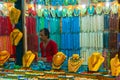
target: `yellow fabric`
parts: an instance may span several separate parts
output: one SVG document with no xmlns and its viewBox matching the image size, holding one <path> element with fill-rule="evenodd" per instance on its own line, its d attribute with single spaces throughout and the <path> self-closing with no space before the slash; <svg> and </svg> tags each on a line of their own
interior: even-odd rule
<svg viewBox="0 0 120 80">
<path fill-rule="evenodd" d="M 54 69 L 60 69 L 60 68 L 62 64 L 66 58 L 65 54 L 61 53 L 63 52 L 59 52 L 53 56 L 53 60 L 52 67 Z"/>
<path fill-rule="evenodd" d="M 28 51 L 24 54 L 23 59 L 23 67 L 30 67 L 30 66 L 33 61 L 35 57 L 35 54 L 30 51 Z"/>
<path fill-rule="evenodd" d="M 120 62 L 118 56 L 118 54 L 116 54 L 115 57 L 110 60 L 111 69 L 112 75 L 113 76 L 118 76 L 120 73 Z"/>
<path fill-rule="evenodd" d="M 8 51 L 4 50 L 5 51 L 1 51 L 0 54 L 0 66 L 4 66 L 2 65 L 9 59 L 10 55 L 10 53 Z"/>
<path fill-rule="evenodd" d="M 101 66 L 104 61 L 104 57 L 99 53 L 98 52 L 94 52 L 88 59 L 88 65 L 89 71 L 98 71 L 99 67 Z"/>
<path fill-rule="evenodd" d="M 71 72 L 77 72 L 79 68 L 82 64 L 84 61 L 82 58 L 81 60 L 78 54 L 73 54 L 73 55 L 70 59 L 69 57 L 68 64 L 68 71 Z"/>
<path fill-rule="evenodd" d="M 13 7 L 10 12 L 9 15 L 10 19 L 12 24 L 17 24 L 20 16 L 21 12 L 19 9 Z"/>
<path fill-rule="evenodd" d="M 10 38 L 12 45 L 13 45 L 17 46 L 19 42 L 23 36 L 23 35 L 22 31 L 21 33 L 19 29 L 14 29 L 10 34 Z"/>
</svg>

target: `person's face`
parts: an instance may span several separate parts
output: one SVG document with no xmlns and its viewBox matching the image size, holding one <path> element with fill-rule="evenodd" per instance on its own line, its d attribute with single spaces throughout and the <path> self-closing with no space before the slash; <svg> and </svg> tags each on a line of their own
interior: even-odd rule
<svg viewBox="0 0 120 80">
<path fill-rule="evenodd" d="M 40 34 L 40 38 L 43 42 L 44 41 L 48 39 L 46 35 L 45 36 L 44 31 L 41 31 Z"/>
</svg>

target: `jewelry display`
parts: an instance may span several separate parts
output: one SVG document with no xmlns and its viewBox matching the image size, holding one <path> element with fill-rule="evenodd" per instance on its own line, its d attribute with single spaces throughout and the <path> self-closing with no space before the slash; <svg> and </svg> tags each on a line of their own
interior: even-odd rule
<svg viewBox="0 0 120 80">
<path fill-rule="evenodd" d="M 82 58 L 81 60 L 78 54 L 73 54 L 73 56 L 69 58 L 68 63 L 68 71 L 71 72 L 77 72 L 77 71 L 82 64 L 84 60 Z"/>
<path fill-rule="evenodd" d="M 96 52 L 92 53 L 92 54 L 88 59 L 88 65 L 89 71 L 98 71 L 100 67 L 104 60 L 104 56 L 103 58 L 102 55 L 100 53 Z"/>
<path fill-rule="evenodd" d="M 59 52 L 53 56 L 53 60 L 52 67 L 54 69 L 60 69 L 61 67 L 61 66 L 66 58 L 65 54 L 61 52 Z"/>
<path fill-rule="evenodd" d="M 30 51 L 27 51 L 24 55 L 22 59 L 23 59 L 23 67 L 27 67 L 26 68 L 30 67 L 30 66 L 33 61 L 35 57 L 35 54 Z"/>
<path fill-rule="evenodd" d="M 110 60 L 111 69 L 112 75 L 113 76 L 118 76 L 120 73 L 120 62 L 118 56 L 118 54 L 116 54 L 115 57 Z"/>
<path fill-rule="evenodd" d="M 9 59 L 10 55 L 10 53 L 8 51 L 4 50 L 5 51 L 1 51 L 0 54 L 0 66 L 3 66 L 5 62 Z"/>
</svg>

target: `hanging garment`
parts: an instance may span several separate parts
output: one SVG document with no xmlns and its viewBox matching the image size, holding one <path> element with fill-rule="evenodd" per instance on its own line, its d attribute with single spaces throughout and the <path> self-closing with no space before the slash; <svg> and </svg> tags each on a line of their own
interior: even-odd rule
<svg viewBox="0 0 120 80">
<path fill-rule="evenodd" d="M 103 44 L 104 48 L 108 49 L 109 44 L 108 40 L 109 42 L 109 32 L 105 32 L 103 35 Z"/>
<path fill-rule="evenodd" d="M 110 15 L 109 14 L 105 14 L 104 17 L 104 30 L 109 30 L 109 19 Z"/>
<path fill-rule="evenodd" d="M 116 50 L 117 48 L 117 33 L 109 33 L 109 42 L 108 40 L 109 44 L 109 49 L 112 50 Z"/>
<path fill-rule="evenodd" d="M 36 19 L 35 18 L 31 16 L 27 16 L 26 18 L 26 22 L 27 34 L 36 34 Z"/>
<path fill-rule="evenodd" d="M 0 35 L 10 35 L 10 33 L 11 33 L 13 29 L 12 30 L 12 25 L 10 21 L 9 17 L 5 16 L 0 16 L 0 22 L 1 20 L 0 25 Z"/>
<path fill-rule="evenodd" d="M 111 14 L 109 20 L 109 30 L 111 31 L 118 32 L 119 28 L 119 19 L 118 14 Z"/>
<path fill-rule="evenodd" d="M 8 36 L 0 36 L 0 43 L 1 41 L 0 46 L 0 51 L 7 50 L 10 54 L 12 57 L 15 53 L 14 48 L 12 45 L 12 44 L 10 40 L 10 37 Z"/>
<path fill-rule="evenodd" d="M 31 34 L 33 35 L 28 35 L 27 38 L 27 42 L 28 50 L 31 50 L 33 52 L 38 52 L 38 44 L 39 46 L 38 41 L 38 36 L 35 34 Z"/>
</svg>

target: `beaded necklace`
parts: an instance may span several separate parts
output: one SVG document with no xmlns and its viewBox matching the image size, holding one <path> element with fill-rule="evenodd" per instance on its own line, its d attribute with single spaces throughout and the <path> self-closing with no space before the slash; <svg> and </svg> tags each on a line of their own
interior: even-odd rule
<svg viewBox="0 0 120 80">
<path fill-rule="evenodd" d="M 94 6 L 89 6 L 88 10 L 88 14 L 91 15 L 95 14 L 94 13 Z"/>
<path fill-rule="evenodd" d="M 84 16 L 86 14 L 87 8 L 83 8 L 79 9 L 81 10 L 81 16 Z"/>
<path fill-rule="evenodd" d="M 68 9 L 67 12 L 68 17 L 72 17 L 73 11 L 72 9 Z"/>
<path fill-rule="evenodd" d="M 102 14 L 103 8 L 102 6 L 96 6 L 96 8 L 95 9 L 97 14 L 100 15 Z"/>
<path fill-rule="evenodd" d="M 105 6 L 104 8 L 103 6 L 103 10 L 104 14 L 109 14 L 111 9 L 110 7 Z"/>
<path fill-rule="evenodd" d="M 117 14 L 118 12 L 118 10 L 119 6 L 115 4 L 111 6 L 111 10 L 112 14 Z"/>
<path fill-rule="evenodd" d="M 74 10 L 74 16 L 79 16 L 80 12 L 80 10 L 76 8 Z"/>
<path fill-rule="evenodd" d="M 67 13 L 67 9 L 65 8 L 63 8 L 62 11 L 62 17 L 66 17 Z"/>
<path fill-rule="evenodd" d="M 51 8 L 50 12 L 51 12 L 52 17 L 56 17 L 56 13 L 54 8 Z"/>
<path fill-rule="evenodd" d="M 69 0 L 64 0 L 63 4 L 66 6 L 68 6 L 69 2 Z"/>
</svg>

